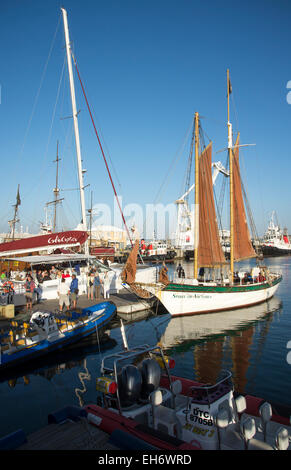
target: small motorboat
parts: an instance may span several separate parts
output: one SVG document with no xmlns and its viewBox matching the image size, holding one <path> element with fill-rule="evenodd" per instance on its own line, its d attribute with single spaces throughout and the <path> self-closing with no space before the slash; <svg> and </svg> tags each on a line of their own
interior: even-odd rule
<svg viewBox="0 0 291 470">
<path fill-rule="evenodd" d="M 98 394 L 97 405 L 91 404 L 85 407 L 89 421 L 111 436 L 111 442 L 121 449 L 129 449 L 129 442 L 135 440 L 137 449 L 149 448 L 163 450 L 241 450 L 245 449 L 260 450 L 286 450 L 291 448 L 290 442 L 291 430 L 289 409 L 289 416 L 278 415 L 270 403 L 253 396 L 235 395 L 231 373 L 224 370 L 215 384 L 201 384 L 194 381 L 171 375 L 170 370 L 174 365 L 174 361 L 166 356 L 160 347 L 144 345 L 109 355 L 103 359 L 101 366 L 101 376 L 95 381 Z"/>
<path fill-rule="evenodd" d="M 32 314 L 29 322 L 18 323 L 17 321 L 12 321 L 10 329 L 0 335 L 0 372 L 10 367 L 19 365 L 24 362 L 72 344 L 89 335 L 95 332 L 98 336 L 102 334 L 104 330 L 116 314 L 116 306 L 112 302 L 107 301 L 82 309 L 69 310 L 65 312 L 54 313 L 46 311 L 37 311 Z"/>
</svg>

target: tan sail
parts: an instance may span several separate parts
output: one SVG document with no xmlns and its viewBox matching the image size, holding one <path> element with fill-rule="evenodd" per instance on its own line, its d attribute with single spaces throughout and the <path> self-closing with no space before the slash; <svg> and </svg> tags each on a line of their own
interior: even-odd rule
<svg viewBox="0 0 291 470">
<path fill-rule="evenodd" d="M 128 284 L 133 284 L 135 281 L 136 271 L 137 259 L 139 248 L 139 240 L 136 240 L 133 248 L 128 258 L 123 271 L 122 270 L 121 276 L 122 280 Z"/>
<path fill-rule="evenodd" d="M 168 268 L 167 268 L 164 263 L 159 273 L 159 282 L 165 285 L 168 285 L 170 281 L 169 282 L 168 273 Z"/>
<path fill-rule="evenodd" d="M 212 175 L 212 141 L 201 154 L 199 158 L 199 230 L 198 253 L 198 263 L 199 267 L 212 267 L 225 263 L 225 259 L 220 242 L 214 201 Z"/>
<path fill-rule="evenodd" d="M 257 256 L 252 244 L 248 227 L 243 197 L 241 183 L 239 159 L 239 134 L 238 134 L 235 145 L 232 152 L 233 164 L 233 239 L 234 261 L 237 261 Z"/>
</svg>

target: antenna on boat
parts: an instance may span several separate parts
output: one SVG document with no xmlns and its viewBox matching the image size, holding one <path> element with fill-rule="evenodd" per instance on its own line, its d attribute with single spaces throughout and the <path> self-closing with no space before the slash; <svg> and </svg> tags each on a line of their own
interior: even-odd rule
<svg viewBox="0 0 291 470">
<path fill-rule="evenodd" d="M 73 117 L 76 146 L 78 168 L 78 172 L 80 193 L 81 204 L 82 218 L 82 223 L 85 231 L 87 231 L 86 211 L 85 206 L 85 198 L 84 191 L 83 174 L 81 153 L 79 133 L 78 122 L 78 114 L 76 104 L 75 92 L 71 56 L 71 46 L 69 36 L 68 24 L 67 17 L 67 11 L 63 8 L 61 8 L 63 16 L 66 47 L 68 68 L 70 85 L 71 96 Z M 85 243 L 85 252 L 88 256 L 89 253 L 88 240 Z"/>
<path fill-rule="evenodd" d="M 129 349 L 128 346 L 127 340 L 125 332 L 125 329 L 123 324 L 122 319 L 120 319 L 121 325 L 121 331 L 123 343 L 124 349 L 127 350 Z"/>
</svg>

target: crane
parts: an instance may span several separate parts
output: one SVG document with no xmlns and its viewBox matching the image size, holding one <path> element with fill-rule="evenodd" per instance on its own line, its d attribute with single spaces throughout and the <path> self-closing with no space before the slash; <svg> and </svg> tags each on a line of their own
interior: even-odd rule
<svg viewBox="0 0 291 470">
<path fill-rule="evenodd" d="M 177 225 L 175 235 L 175 241 L 174 243 L 176 248 L 182 248 L 186 244 L 189 246 L 193 245 L 193 230 L 194 220 L 193 215 L 190 210 L 187 201 L 187 199 L 190 193 L 194 188 L 196 184 L 192 184 L 187 190 L 180 198 L 175 201 L 175 203 L 177 206 Z M 212 181 L 214 186 L 219 173 L 222 173 L 225 177 L 229 177 L 229 172 L 225 169 L 220 161 L 212 163 L 213 172 L 212 175 Z"/>
</svg>

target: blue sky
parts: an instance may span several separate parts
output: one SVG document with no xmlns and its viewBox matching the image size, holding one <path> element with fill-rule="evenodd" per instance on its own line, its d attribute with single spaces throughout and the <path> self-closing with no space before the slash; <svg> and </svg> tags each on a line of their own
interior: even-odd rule
<svg viewBox="0 0 291 470">
<path fill-rule="evenodd" d="M 70 0 L 63 4 L 68 13 L 69 29 L 80 71 L 104 146 L 118 193 L 122 196 L 123 205 L 134 203 L 143 206 L 156 202 L 170 204 L 183 193 L 189 146 L 185 141 L 195 110 L 203 116 L 202 125 L 206 134 L 213 142 L 215 152 L 227 146 L 226 68 L 229 68 L 232 83 L 231 118 L 235 132 L 241 131 L 241 143 L 256 143 L 254 147 L 247 147 L 241 152 L 242 172 L 259 234 L 265 231 L 272 210 L 276 211 L 281 225 L 291 229 L 290 196 L 291 154 L 291 106 L 287 101 L 287 84 L 291 77 L 290 44 L 290 25 L 291 3 L 286 0 L 223 1 L 165 0 L 98 0 Z M 61 214 L 68 226 L 74 227 L 80 220 L 76 157 L 71 115 L 71 108 L 65 55 L 63 27 L 59 1 L 1 1 L 0 11 L 1 63 L 1 92 L 0 121 L 2 173 L 0 206 L 2 231 L 8 229 L 7 221 L 12 217 L 17 187 L 20 183 L 21 204 L 19 214 L 23 228 L 35 233 L 44 217 L 44 204 L 52 200 L 55 175 L 56 142 L 59 140 L 61 197 L 65 198 Z M 101 203 L 113 206 L 113 193 L 77 78 L 76 91 L 83 162 L 86 169 L 86 202 L 89 207 L 92 190 L 94 204 Z M 212 157 L 225 163 L 226 153 L 220 153 Z"/>
</svg>

